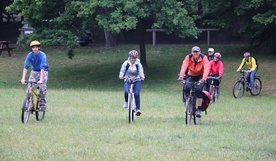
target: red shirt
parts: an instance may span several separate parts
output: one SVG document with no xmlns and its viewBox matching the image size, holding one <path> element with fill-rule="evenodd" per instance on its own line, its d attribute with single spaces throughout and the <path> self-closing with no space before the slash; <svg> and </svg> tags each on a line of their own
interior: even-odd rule
<svg viewBox="0 0 276 161">
<path fill-rule="evenodd" d="M 222 77 L 224 73 L 224 67 L 222 61 L 220 61 L 220 60 L 216 62 L 213 60 L 211 61 L 210 62 L 210 71 L 209 75 L 219 75 L 219 77 Z"/>
</svg>

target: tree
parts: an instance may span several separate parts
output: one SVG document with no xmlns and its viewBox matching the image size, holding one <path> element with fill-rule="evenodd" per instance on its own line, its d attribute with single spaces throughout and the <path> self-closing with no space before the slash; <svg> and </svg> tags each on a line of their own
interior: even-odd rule
<svg viewBox="0 0 276 161">
<path fill-rule="evenodd" d="M 89 17 L 95 15 L 98 24 L 106 30 L 116 34 L 120 33 L 123 30 L 137 29 L 139 33 L 140 58 L 143 65 L 147 67 L 146 60 L 146 56 L 144 36 L 146 30 L 144 21 L 151 20 L 152 22 L 151 28 L 164 28 L 167 34 L 174 33 L 178 34 L 181 37 L 196 37 L 200 31 L 195 27 L 195 23 L 196 17 L 191 14 L 191 12 L 194 7 L 191 6 L 194 4 L 189 1 L 183 1 L 184 5 L 182 3 L 175 0 L 132 0 L 134 1 L 116 0 L 117 1 L 106 0 L 98 1 L 90 0 L 89 2 L 85 1 L 76 1 L 72 2 L 73 5 L 78 12 L 78 17 L 84 18 Z"/>
<path fill-rule="evenodd" d="M 27 0 L 23 1 L 19 0 L 14 0 L 14 3 L 8 7 L 8 11 L 19 11 L 20 14 L 26 18 L 26 22 L 36 29 L 36 34 L 31 34 L 32 38 L 38 37 L 46 43 L 50 45 L 54 44 L 56 40 L 62 37 L 62 41 L 60 43 L 66 46 L 72 51 L 76 44 L 77 33 L 80 33 L 80 29 L 97 26 L 102 27 L 105 31 L 105 33 L 110 33 L 117 34 L 124 30 L 137 29 L 140 33 L 140 38 L 139 42 L 140 48 L 140 56 L 142 64 L 146 66 L 146 62 L 145 41 L 142 39 L 146 29 L 143 22 L 149 20 L 152 22 L 150 28 L 163 28 L 167 34 L 175 33 L 182 37 L 196 37 L 200 32 L 195 25 L 195 20 L 198 18 L 193 14 L 195 2 L 187 0 L 178 1 L 176 0 L 134 0 L 130 1 L 122 0 L 85 0 L 74 0 L 70 1 L 66 0 L 56 0 L 52 1 L 44 0 L 35 0 L 37 1 Z M 73 56 L 71 52 L 71 58 Z"/>
<path fill-rule="evenodd" d="M 213 0 L 206 0 L 203 5 L 205 9 L 204 20 L 205 24 L 210 24 L 221 28 L 230 29 L 232 28 L 232 35 L 236 37 L 239 36 L 250 38 L 252 39 L 252 44 L 256 41 L 258 45 L 267 46 L 271 47 L 272 50 L 275 54 L 276 46 L 276 37 L 275 33 L 276 23 L 276 2 L 268 0 L 231 0 L 230 2 L 226 0 L 219 1 Z"/>
</svg>

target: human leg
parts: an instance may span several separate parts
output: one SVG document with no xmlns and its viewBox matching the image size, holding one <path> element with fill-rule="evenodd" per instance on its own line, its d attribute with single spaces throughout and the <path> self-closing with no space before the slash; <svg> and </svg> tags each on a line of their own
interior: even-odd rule
<svg viewBox="0 0 276 161">
<path fill-rule="evenodd" d="M 127 101 L 128 103 L 128 95 L 130 87 L 130 83 L 128 82 L 124 82 L 124 96 L 125 102 L 123 106 L 123 108 L 128 108 Z"/>
<path fill-rule="evenodd" d="M 140 102 L 140 93 L 141 85 L 142 85 L 141 81 L 137 81 L 136 83 L 135 81 L 134 88 L 134 94 L 135 100 L 136 108 L 137 112 L 136 110 L 136 115 L 139 116 L 141 115 Z"/>
<path fill-rule="evenodd" d="M 256 74 L 258 70 L 258 68 L 255 69 L 255 70 L 250 73 L 250 79 L 249 88 L 252 89 L 254 88 L 254 79 Z"/>
</svg>

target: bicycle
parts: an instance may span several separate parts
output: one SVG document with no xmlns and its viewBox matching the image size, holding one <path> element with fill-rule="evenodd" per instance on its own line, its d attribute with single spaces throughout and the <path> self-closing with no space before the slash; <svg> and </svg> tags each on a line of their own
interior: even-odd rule
<svg viewBox="0 0 276 161">
<path fill-rule="evenodd" d="M 220 81 L 220 79 L 221 78 L 217 77 L 208 76 L 208 79 L 211 79 L 211 82 L 209 86 L 209 92 L 211 96 L 212 100 L 210 101 L 215 102 L 219 101 L 218 100 L 219 94 L 219 85 L 218 87 L 215 83 L 214 85 L 214 80 L 216 80 Z"/>
<path fill-rule="evenodd" d="M 233 88 L 233 96 L 236 98 L 240 98 L 244 96 L 245 86 L 247 90 L 248 88 L 252 96 L 257 96 L 261 93 L 262 87 L 262 83 L 260 77 L 255 75 L 254 80 L 254 87 L 253 89 L 249 89 L 248 86 L 249 86 L 249 82 L 247 80 L 245 73 L 249 72 L 246 70 L 240 70 L 240 76 L 238 80 L 234 85 Z"/>
<path fill-rule="evenodd" d="M 21 119 L 22 123 L 26 123 L 28 122 L 30 118 L 30 114 L 33 114 L 35 111 L 36 119 L 37 121 L 41 121 L 44 119 L 45 115 L 45 111 L 41 111 L 39 107 L 40 91 L 40 89 L 37 83 L 38 82 L 28 82 L 26 81 L 25 83 L 30 85 L 30 88 L 29 86 L 28 91 L 24 100 L 22 108 L 22 112 Z M 34 85 L 37 90 L 35 90 L 32 86 Z"/>
<path fill-rule="evenodd" d="M 200 83 L 198 82 L 190 82 L 183 80 L 182 83 L 184 87 L 186 83 L 191 83 L 193 84 L 191 90 L 190 89 L 190 94 L 186 97 L 186 101 L 185 102 L 186 108 L 184 113 L 185 117 L 185 121 L 186 125 L 190 125 L 192 120 L 193 120 L 193 121 L 195 125 L 199 124 L 200 120 L 200 118 L 198 117 L 196 117 L 196 109 L 197 111 L 196 104 L 196 99 L 195 92 L 196 86 Z"/>
<path fill-rule="evenodd" d="M 123 81 L 131 83 L 130 84 L 130 89 L 128 95 L 128 103 L 127 101 L 129 112 L 129 123 L 130 123 L 134 122 L 136 114 L 137 110 L 136 112 L 136 107 L 134 94 L 133 87 L 134 89 L 134 84 L 139 78 L 132 79 L 128 78 L 124 78 L 126 79 Z"/>
</svg>

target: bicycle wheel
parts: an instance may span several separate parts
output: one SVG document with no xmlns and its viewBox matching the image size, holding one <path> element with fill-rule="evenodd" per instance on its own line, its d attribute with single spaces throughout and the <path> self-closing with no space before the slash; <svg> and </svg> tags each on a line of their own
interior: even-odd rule
<svg viewBox="0 0 276 161">
<path fill-rule="evenodd" d="M 24 100 L 22 108 L 22 112 L 21 119 L 22 123 L 27 123 L 29 120 L 31 112 L 32 104 L 30 100 L 32 99 L 28 97 L 27 96 Z"/>
<path fill-rule="evenodd" d="M 132 104 L 133 106 L 132 100 L 132 96 L 130 93 L 128 96 L 128 102 L 129 116 L 129 122 L 130 124 L 133 120 L 133 109 Z"/>
<path fill-rule="evenodd" d="M 36 111 L 35 112 L 36 116 L 36 120 L 38 121 L 42 121 L 44 119 L 45 115 L 45 111 L 41 111 L 38 109 L 39 105 L 39 101 L 37 101 Z"/>
<path fill-rule="evenodd" d="M 216 86 L 215 88 L 214 101 L 215 102 L 219 101 L 218 100 L 219 94 L 219 87 Z"/>
<path fill-rule="evenodd" d="M 193 108 L 193 115 L 192 115 L 194 122 L 195 125 L 198 125 L 200 122 L 200 118 L 198 117 L 196 117 L 196 106 L 194 103 Z"/>
<path fill-rule="evenodd" d="M 245 89 L 245 87 L 244 82 L 240 81 L 238 81 L 234 84 L 233 89 L 233 95 L 235 98 L 239 98 L 243 97 Z"/>
<path fill-rule="evenodd" d="M 191 122 L 193 115 L 193 104 L 191 100 L 190 99 L 189 97 L 188 100 L 186 102 L 185 117 L 185 119 L 186 125 L 190 125 L 191 123 Z"/>
<path fill-rule="evenodd" d="M 260 79 L 260 78 L 255 77 L 254 80 L 254 88 L 250 90 L 251 95 L 253 96 L 257 96 L 261 93 L 262 87 L 262 83 Z"/>
</svg>

